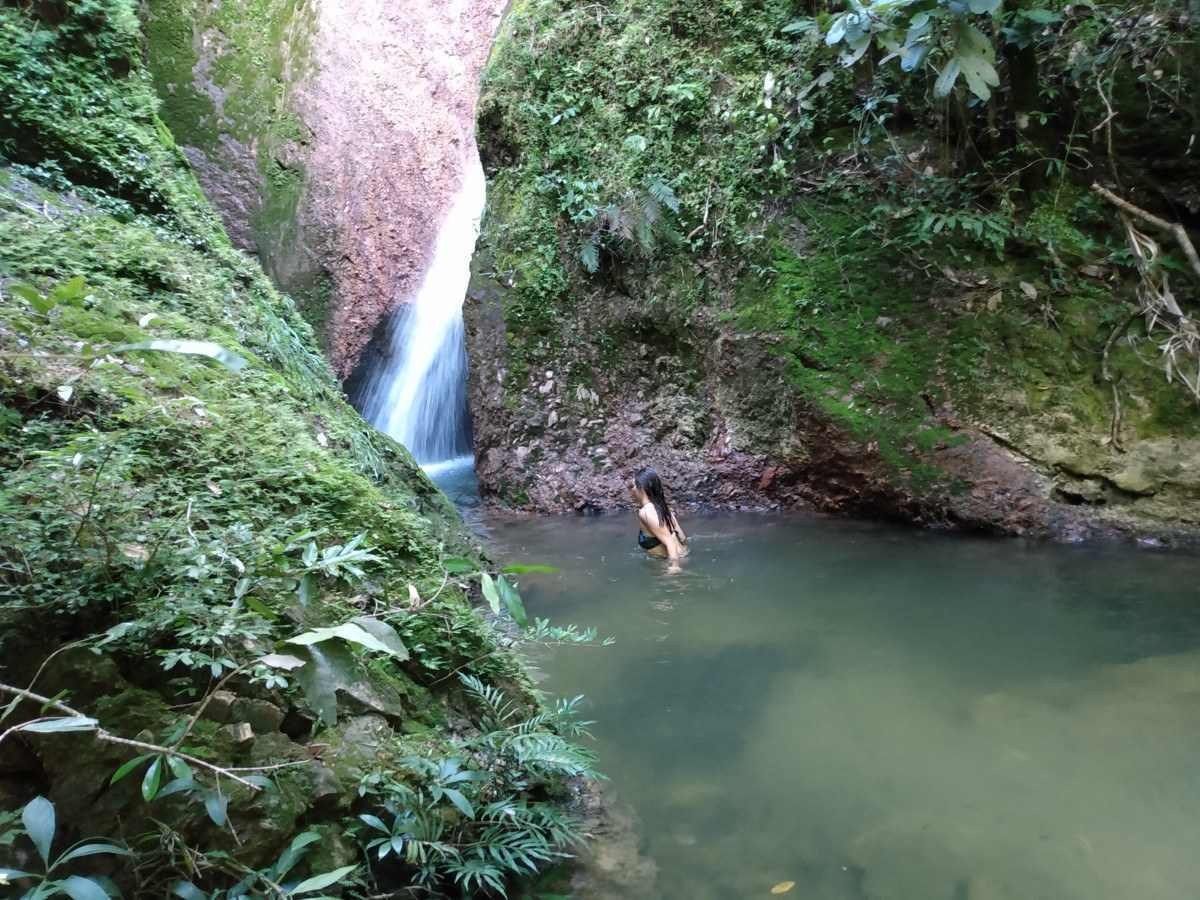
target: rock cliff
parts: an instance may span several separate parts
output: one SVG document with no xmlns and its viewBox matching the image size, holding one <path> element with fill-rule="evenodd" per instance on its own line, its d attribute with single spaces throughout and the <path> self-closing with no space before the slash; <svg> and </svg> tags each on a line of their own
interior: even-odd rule
<svg viewBox="0 0 1200 900">
<path fill-rule="evenodd" d="M 310 3 L 280 0 L 251 4 L 189 0 L 150 0 L 145 13 L 149 63 L 163 113 L 237 246 L 256 253 L 278 286 L 291 294 L 316 329 L 339 378 L 349 375 L 375 327 L 391 309 L 410 298 L 425 270 L 437 230 L 461 177 L 463 156 L 474 151 L 474 116 L 478 78 L 505 4 L 499 0 L 407 0 L 403 2 L 320 0 Z"/>
<path fill-rule="evenodd" d="M 948 526 L 1074 539 L 1115 533 L 1184 541 L 1200 526 L 1200 412 L 1186 389 L 1164 377 L 1156 346 L 1165 337 L 1131 314 L 1141 294 L 1115 208 L 1087 188 L 1105 172 L 1105 101 L 1076 70 L 1105 64 L 1121 106 L 1111 150 L 1131 198 L 1192 225 L 1199 209 L 1185 185 L 1197 172 L 1174 108 L 1148 103 L 1131 90 L 1153 45 L 1174 55 L 1176 88 L 1198 72 L 1188 16 L 1111 17 L 1074 8 L 1043 34 L 1041 79 L 1065 102 L 1046 119 L 1036 179 L 1017 85 L 1000 87 L 989 108 L 955 94 L 955 119 L 928 99 L 926 82 L 883 64 L 842 65 L 822 40 L 830 13 L 809 18 L 786 3 L 722 3 L 703 10 L 669 0 L 582 10 L 549 0 L 525 0 L 510 11 L 484 80 L 479 139 L 492 191 L 467 314 L 478 469 L 484 493 L 506 504 L 550 511 L 623 505 L 630 472 L 653 464 L 678 501 L 756 507 L 799 505 Z M 1185 305 L 1195 300 L 1195 281 L 1183 270 L 1171 278 Z M 1139 29 L 1144 47 L 1114 57 L 1110 48 Z M 1044 163 L 1078 153 L 1078 169 Z"/>
</svg>

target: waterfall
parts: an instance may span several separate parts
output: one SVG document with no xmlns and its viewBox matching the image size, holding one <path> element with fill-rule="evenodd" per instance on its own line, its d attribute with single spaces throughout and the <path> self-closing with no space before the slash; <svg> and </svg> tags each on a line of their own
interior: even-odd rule
<svg viewBox="0 0 1200 900">
<path fill-rule="evenodd" d="M 485 201 L 485 178 L 477 154 L 471 153 L 464 167 L 463 180 L 438 233 L 430 265 L 413 300 L 392 312 L 360 364 L 351 393 L 367 421 L 405 445 L 422 466 L 468 456 L 471 452 L 471 430 L 466 398 L 467 359 L 461 310 L 470 278 L 470 265 Z"/>
</svg>

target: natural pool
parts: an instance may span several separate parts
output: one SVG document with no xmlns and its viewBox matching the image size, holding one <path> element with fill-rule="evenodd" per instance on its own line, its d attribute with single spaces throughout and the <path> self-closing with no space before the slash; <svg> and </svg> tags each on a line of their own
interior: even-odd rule
<svg viewBox="0 0 1200 900">
<path fill-rule="evenodd" d="M 817 518 L 725 514 L 687 520 L 694 552 L 677 577 L 635 549 L 633 515 L 494 522 L 491 543 L 505 559 L 556 564 L 559 574 L 523 576 L 522 590 L 531 613 L 595 628 L 617 640 L 611 647 L 562 647 L 535 656 L 556 695 L 586 694 L 602 770 L 640 819 L 642 851 L 658 871 L 645 895 L 666 898 L 767 897 L 773 885 L 794 880 L 788 895 L 807 900 L 870 898 L 905 900 L 1162 900 L 1200 896 L 1200 559 L 1123 547 L 1072 547 L 961 537 Z"/>
</svg>

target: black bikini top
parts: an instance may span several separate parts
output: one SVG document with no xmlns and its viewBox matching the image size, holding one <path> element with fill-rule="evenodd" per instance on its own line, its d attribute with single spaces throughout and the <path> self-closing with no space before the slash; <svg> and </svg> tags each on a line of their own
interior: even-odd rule
<svg viewBox="0 0 1200 900">
<path fill-rule="evenodd" d="M 646 534 L 643 530 L 639 529 L 638 539 L 637 540 L 639 547 L 647 551 L 655 548 L 661 545 L 661 541 L 653 535 Z"/>
</svg>

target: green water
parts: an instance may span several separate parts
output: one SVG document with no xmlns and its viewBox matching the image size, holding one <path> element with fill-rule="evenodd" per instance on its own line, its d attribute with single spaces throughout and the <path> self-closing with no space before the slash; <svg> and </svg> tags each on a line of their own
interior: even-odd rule
<svg viewBox="0 0 1200 900">
<path fill-rule="evenodd" d="M 596 628 L 617 641 L 607 648 L 555 648 L 535 656 L 555 694 L 585 693 L 601 764 L 617 797 L 637 812 L 643 866 L 657 876 L 640 878 L 645 896 L 669 898 L 760 897 L 781 881 L 796 881 L 788 897 L 919 900 L 1150 900 L 1200 895 L 1200 559 L 1128 548 L 1082 548 L 965 538 L 818 519 L 726 515 L 688 521 L 694 552 L 679 577 L 635 549 L 633 517 L 546 518 L 492 525 L 492 540 L 508 559 L 556 564 L 560 574 L 523 577 L 522 589 L 532 613 Z"/>
</svg>

